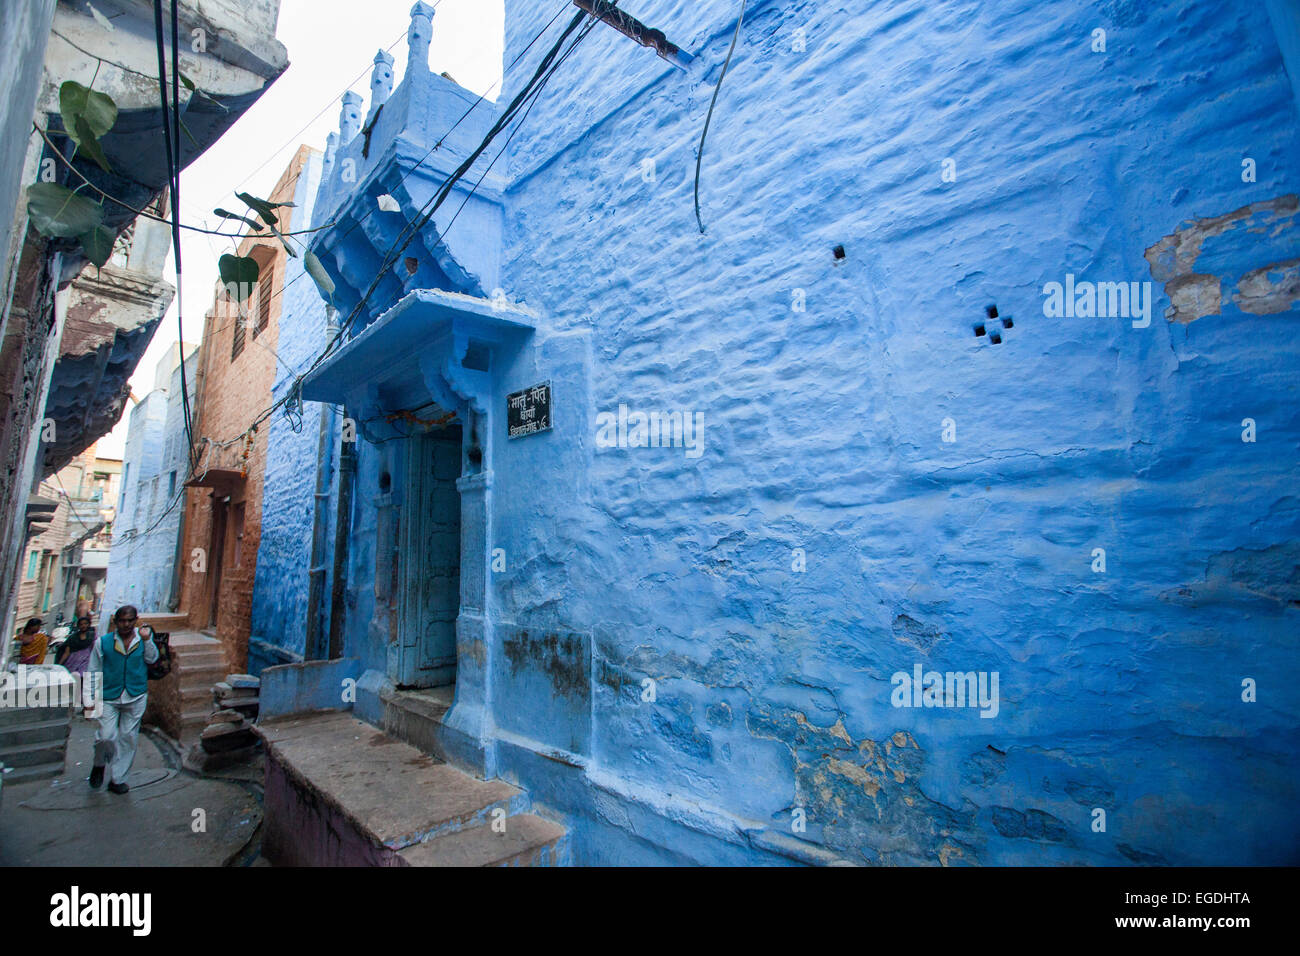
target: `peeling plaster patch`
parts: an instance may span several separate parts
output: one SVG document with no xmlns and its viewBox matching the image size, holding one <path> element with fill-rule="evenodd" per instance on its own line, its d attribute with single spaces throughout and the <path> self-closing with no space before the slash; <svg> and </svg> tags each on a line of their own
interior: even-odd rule
<svg viewBox="0 0 1300 956">
<path fill-rule="evenodd" d="M 881 788 L 881 782 L 863 767 L 841 760 L 832 758 L 827 761 L 827 768 L 830 772 L 838 774 L 851 780 L 862 788 L 867 795 L 874 798 Z"/>
<path fill-rule="evenodd" d="M 1287 311 L 1300 302 L 1300 258 L 1256 269 L 1245 274 L 1237 285 L 1237 292 L 1233 297 L 1233 302 L 1243 311 L 1255 314 L 1274 314 Z"/>
<path fill-rule="evenodd" d="M 1269 250 L 1278 248 L 1275 243 L 1260 243 L 1256 236 L 1267 231 L 1272 239 L 1292 232 L 1300 202 L 1295 194 L 1290 194 L 1248 205 L 1223 215 L 1188 221 L 1144 251 L 1153 279 L 1162 283 L 1172 306 L 1165 312 L 1167 320 L 1186 324 L 1206 316 L 1221 314 L 1225 281 L 1236 289 L 1228 298 L 1242 310 L 1256 314 L 1271 314 L 1288 310 L 1300 299 L 1300 259 L 1289 258 L 1255 267 L 1234 283 L 1232 277 L 1195 271 L 1207 240 L 1222 236 L 1232 259 L 1267 255 Z"/>
<path fill-rule="evenodd" d="M 1291 541 L 1261 549 L 1240 548 L 1211 555 L 1207 563 L 1206 579 L 1161 592 L 1159 598 L 1165 602 L 1194 608 L 1220 604 L 1242 603 L 1275 608 L 1300 607 L 1300 542 Z"/>
<path fill-rule="evenodd" d="M 1199 274 L 1192 274 L 1175 278 L 1166 283 L 1165 290 L 1171 301 L 1173 316 L 1167 315 L 1177 321 L 1186 323 L 1203 316 L 1221 314 L 1222 293 L 1220 280 L 1215 276 Z"/>
<path fill-rule="evenodd" d="M 942 866 L 951 866 L 954 858 L 964 858 L 964 852 L 962 848 L 946 842 L 940 849 L 940 861 Z"/>
<path fill-rule="evenodd" d="M 756 738 L 777 740 L 789 748 L 794 761 L 794 793 L 791 805 L 807 809 L 808 840 L 867 863 L 912 865 L 939 862 L 959 856 L 966 862 L 977 862 L 976 845 L 983 841 L 976 825 L 976 808 L 966 800 L 961 808 L 948 807 L 926 796 L 918 787 L 926 756 L 912 736 L 901 730 L 877 740 L 866 738 L 855 742 L 839 719 L 831 727 L 819 727 L 797 710 L 783 708 L 772 711 L 752 708 L 747 719 L 748 730 Z"/>
</svg>

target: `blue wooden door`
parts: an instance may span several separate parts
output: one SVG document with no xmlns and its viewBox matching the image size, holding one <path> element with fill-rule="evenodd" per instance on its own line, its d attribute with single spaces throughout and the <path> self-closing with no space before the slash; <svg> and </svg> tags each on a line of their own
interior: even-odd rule
<svg viewBox="0 0 1300 956">
<path fill-rule="evenodd" d="M 396 684 L 412 687 L 441 686 L 455 682 L 456 648 L 456 620 L 459 612 L 460 502 L 456 482 L 461 470 L 460 428 L 450 428 L 445 431 L 408 439 L 407 491 L 403 505 L 402 580 L 399 663 Z"/>
</svg>

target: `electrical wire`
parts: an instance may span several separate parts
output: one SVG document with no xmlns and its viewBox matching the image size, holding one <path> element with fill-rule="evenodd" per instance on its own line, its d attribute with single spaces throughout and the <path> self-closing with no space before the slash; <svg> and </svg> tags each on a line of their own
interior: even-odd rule
<svg viewBox="0 0 1300 956">
<path fill-rule="evenodd" d="M 170 108 L 167 84 L 166 53 L 163 26 L 163 0 L 154 0 L 155 39 L 158 64 L 158 78 L 169 183 L 169 204 L 171 208 L 171 227 L 175 273 L 177 286 L 176 301 L 179 338 L 181 354 L 181 377 L 184 426 L 193 468 L 193 423 L 185 378 L 183 347 L 183 270 L 180 234 L 180 196 L 179 173 L 180 153 L 179 72 L 178 62 L 179 52 L 178 0 L 172 0 L 171 15 L 172 39 L 172 94 Z"/>
<path fill-rule="evenodd" d="M 699 196 L 701 171 L 705 142 L 719 94 L 728 71 L 737 41 L 741 31 L 747 0 L 742 0 L 740 11 L 729 49 L 716 87 L 713 94 L 698 148 L 694 187 L 694 208 L 701 235 L 706 231 L 702 220 Z"/>
</svg>

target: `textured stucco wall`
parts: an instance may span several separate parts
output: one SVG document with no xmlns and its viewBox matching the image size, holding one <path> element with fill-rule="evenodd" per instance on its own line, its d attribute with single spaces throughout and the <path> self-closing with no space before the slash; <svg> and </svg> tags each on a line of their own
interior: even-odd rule
<svg viewBox="0 0 1300 956">
<path fill-rule="evenodd" d="M 587 778 L 610 789 L 580 798 L 553 761 L 502 757 L 538 801 L 574 810 L 575 848 L 588 859 L 709 857 L 686 840 L 662 850 L 670 816 L 736 836 L 753 820 L 864 863 L 1296 863 L 1297 591 L 1297 309 L 1285 285 L 1300 244 L 1294 211 L 1229 213 L 1300 192 L 1297 109 L 1265 9 L 1214 2 L 1158 7 L 1135 3 L 886 4 L 753 3 L 709 136 L 701 191 L 707 234 L 698 234 L 690 203 L 696 146 L 738 5 L 713 1 L 643 3 L 636 13 L 702 59 L 684 75 L 603 27 L 570 60 L 512 145 L 503 286 L 545 316 L 531 351 L 503 374 L 502 391 L 553 380 L 556 430 L 497 446 L 494 526 L 508 569 L 494 576 L 500 640 L 514 627 L 589 641 L 590 678 L 524 694 L 536 675 L 568 674 L 564 658 L 539 652 L 501 670 L 494 691 L 499 723 L 553 747 L 559 696 L 590 720 Z M 596 414 L 629 409 L 702 413 L 704 452 L 693 460 L 679 448 L 595 448 Z M 1079 280 L 1153 283 L 1152 320 L 1045 316 L 1043 286 Z M 893 673 L 999 672 L 1000 710 L 892 707 Z M 1145 255 L 1189 220 L 1191 275 L 1217 277 L 1218 304 L 1170 323 L 1172 262 Z M 538 28 L 532 3 L 507 3 L 507 63 Z M 1274 284 L 1273 308 L 1255 308 L 1251 277 Z M 1258 681 L 1257 702 L 1243 702 L 1243 679 Z M 641 699 L 644 678 L 658 682 L 655 703 Z"/>
<path fill-rule="evenodd" d="M 325 407 L 316 403 L 305 403 L 300 421 L 276 413 L 269 422 L 262 502 L 262 520 L 251 616 L 251 633 L 263 641 L 303 656 L 306 629 L 313 512 L 320 419 Z M 301 259 L 289 259 L 286 267 L 277 352 L 279 356 L 271 400 L 279 401 L 325 346 L 326 308 L 311 278 L 305 275 Z M 304 224 L 312 220 L 312 205 L 319 186 L 322 157 L 313 153 L 297 182 L 293 200 Z M 328 542 L 333 542 L 332 520 L 328 529 Z"/>
</svg>

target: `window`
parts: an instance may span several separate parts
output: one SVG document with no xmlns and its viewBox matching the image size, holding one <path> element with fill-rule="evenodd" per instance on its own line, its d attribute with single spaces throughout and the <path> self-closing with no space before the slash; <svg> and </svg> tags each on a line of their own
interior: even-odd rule
<svg viewBox="0 0 1300 956">
<path fill-rule="evenodd" d="M 268 327 L 273 293 L 274 268 L 272 263 L 268 262 L 261 266 L 258 285 L 256 313 L 256 319 L 253 330 L 254 338 Z"/>
<path fill-rule="evenodd" d="M 234 329 L 232 340 L 231 362 L 235 361 L 244 348 L 245 340 L 245 333 L 246 315 L 239 303 L 235 303 L 236 312 L 233 322 Z"/>
<path fill-rule="evenodd" d="M 38 561 L 39 561 L 39 552 L 33 550 L 29 556 L 29 560 L 26 575 L 27 579 L 32 579 L 36 577 Z"/>
<path fill-rule="evenodd" d="M 172 470 L 169 474 L 168 497 L 169 502 L 174 498 L 175 494 L 177 472 Z"/>
</svg>

